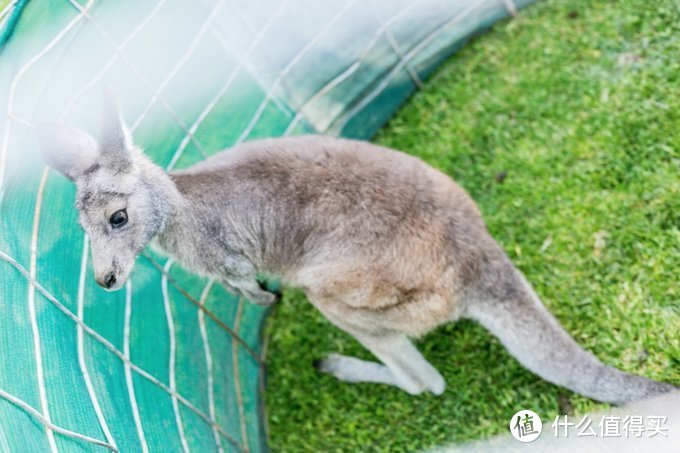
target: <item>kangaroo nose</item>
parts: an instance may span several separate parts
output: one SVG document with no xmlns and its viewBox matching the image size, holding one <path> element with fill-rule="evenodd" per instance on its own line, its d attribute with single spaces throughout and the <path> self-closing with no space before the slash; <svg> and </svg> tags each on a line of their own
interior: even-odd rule
<svg viewBox="0 0 680 453">
<path fill-rule="evenodd" d="M 113 272 L 109 272 L 104 278 L 103 282 L 103 286 L 107 289 L 110 289 L 116 282 L 116 278 Z"/>
</svg>

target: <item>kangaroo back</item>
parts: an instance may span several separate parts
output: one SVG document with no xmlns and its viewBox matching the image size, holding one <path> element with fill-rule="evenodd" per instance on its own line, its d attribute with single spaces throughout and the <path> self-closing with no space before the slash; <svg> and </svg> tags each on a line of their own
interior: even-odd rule
<svg viewBox="0 0 680 453">
<path fill-rule="evenodd" d="M 467 316 L 478 321 L 497 337 L 513 356 L 534 373 L 549 381 L 596 400 L 616 404 L 620 404 L 675 390 L 673 385 L 625 373 L 602 363 L 592 354 L 582 349 L 559 324 L 543 305 L 529 284 L 501 251 L 491 263 L 478 283 L 470 304 L 467 308 Z"/>
</svg>

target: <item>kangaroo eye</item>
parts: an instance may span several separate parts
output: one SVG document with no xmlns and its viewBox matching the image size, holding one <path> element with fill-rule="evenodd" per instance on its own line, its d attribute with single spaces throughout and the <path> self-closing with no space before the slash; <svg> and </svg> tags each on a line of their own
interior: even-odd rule
<svg viewBox="0 0 680 453">
<path fill-rule="evenodd" d="M 109 221 L 112 228 L 119 228 L 125 225 L 128 221 L 128 217 L 126 209 L 122 209 L 113 213 L 110 218 Z"/>
</svg>

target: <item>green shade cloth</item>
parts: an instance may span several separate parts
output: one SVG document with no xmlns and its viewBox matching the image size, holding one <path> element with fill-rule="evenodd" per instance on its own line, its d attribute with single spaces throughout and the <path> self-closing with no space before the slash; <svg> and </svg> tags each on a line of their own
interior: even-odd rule
<svg viewBox="0 0 680 453">
<path fill-rule="evenodd" d="M 191 1 L 185 0 L 133 1 L 13 0 L 0 16 L 0 229 L 0 451 L 89 451 L 115 447 L 121 451 L 266 451 L 264 400 L 264 345 L 262 330 L 268 311 L 240 299 L 150 250 L 143 252 L 125 289 L 109 294 L 94 284 L 88 240 L 78 225 L 73 183 L 45 167 L 37 148 L 32 126 L 42 119 L 61 119 L 90 131 L 96 130 L 99 93 L 104 85 L 116 92 L 136 141 L 155 162 L 168 169 L 186 167 L 236 143 L 261 137 L 318 132 L 368 139 L 433 70 L 468 38 L 529 1 L 475 0 L 344 1 L 278 0 Z"/>
</svg>

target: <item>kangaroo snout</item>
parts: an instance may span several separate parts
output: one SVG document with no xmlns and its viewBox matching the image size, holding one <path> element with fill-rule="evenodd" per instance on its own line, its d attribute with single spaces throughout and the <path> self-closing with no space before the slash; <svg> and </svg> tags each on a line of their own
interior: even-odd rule
<svg viewBox="0 0 680 453">
<path fill-rule="evenodd" d="M 105 289 L 110 290 L 118 289 L 113 285 L 116 285 L 118 279 L 116 275 L 113 271 L 110 271 L 96 277 L 96 282 L 97 280 L 98 285 Z"/>
</svg>

